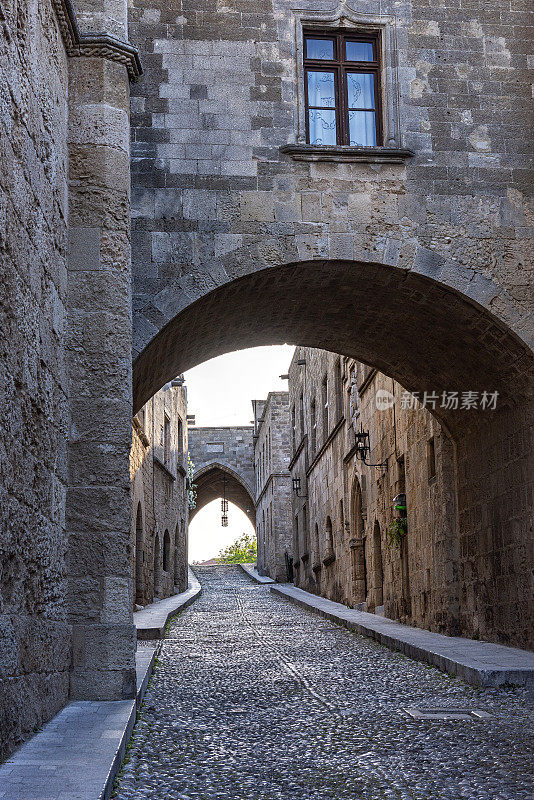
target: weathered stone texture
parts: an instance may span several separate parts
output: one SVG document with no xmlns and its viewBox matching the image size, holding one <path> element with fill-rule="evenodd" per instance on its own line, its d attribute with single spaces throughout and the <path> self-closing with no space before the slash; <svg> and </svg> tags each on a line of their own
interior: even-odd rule
<svg viewBox="0 0 534 800">
<path fill-rule="evenodd" d="M 303 499 L 293 495 L 293 551 L 297 586 L 350 605 L 383 612 L 389 617 L 444 633 L 499 640 L 528 647 L 533 643 L 528 629 L 533 610 L 528 584 L 529 568 L 525 538 L 511 531 L 507 539 L 486 541 L 465 532 L 473 529 L 472 521 L 457 515 L 453 443 L 430 413 L 417 402 L 411 409 L 400 385 L 369 367 L 324 351 L 298 348 L 290 368 L 289 388 L 292 419 L 295 412 L 293 455 L 290 466 L 292 476 L 301 478 Z M 393 499 L 400 493 L 406 493 L 408 532 L 400 545 L 388 543 L 387 528 L 396 516 Z M 367 467 L 356 457 L 354 427 L 369 431 L 371 447 L 368 462 L 388 467 Z M 377 407 L 377 397 L 386 393 L 395 404 L 384 409 Z M 349 398 L 353 374 L 360 394 L 356 404 Z M 498 479 L 488 470 L 489 490 L 498 491 Z M 484 438 L 476 455 L 488 459 Z M 484 510 L 479 508 L 480 526 L 484 526 Z M 328 401 L 328 422 L 324 416 L 325 397 Z M 520 445 L 517 457 L 524 458 Z M 329 389 L 323 393 L 325 378 Z"/>
<path fill-rule="evenodd" d="M 67 143 L 67 60 L 50 1 L 38 3 L 3 3 L 0 12 L 0 302 L 0 421 L 2 432 L 0 447 L 0 654 L 0 758 L 60 709 L 67 697 L 70 656 L 70 630 L 65 617 L 65 496 L 67 476 L 65 440 L 69 423 L 63 339 L 66 291 Z"/>
<path fill-rule="evenodd" d="M 134 600 L 137 605 L 144 605 L 177 592 L 185 591 L 187 587 L 187 528 L 188 524 L 187 461 L 188 443 L 186 419 L 187 415 L 186 393 L 180 380 L 161 389 L 134 418 L 130 461 L 132 527 L 132 567 L 134 579 Z"/>
<path fill-rule="evenodd" d="M 191 518 L 208 503 L 215 499 L 222 498 L 224 492 L 227 499 L 239 508 L 255 523 L 254 500 L 254 491 L 255 481 L 253 455 L 253 434 L 254 430 L 252 426 L 221 427 L 198 427 L 190 426 L 189 431 L 189 453 L 194 465 L 194 478 L 197 494 L 196 508 L 190 514 Z"/>
<path fill-rule="evenodd" d="M 387 42 L 386 57 L 399 64 L 385 75 L 385 96 L 390 107 L 398 100 L 399 144 L 416 152 L 407 164 L 296 163 L 277 149 L 303 135 L 297 127 L 301 100 L 295 81 L 300 54 L 295 48 L 295 30 L 301 25 L 289 0 L 251 1 L 244 10 L 239 4 L 207 1 L 200 12 L 196 0 L 184 0 L 179 9 L 162 2 L 134 0 L 130 9 L 130 35 L 143 52 L 147 75 L 133 88 L 132 109 L 133 144 L 132 155 L 134 234 L 137 254 L 134 265 L 136 308 L 135 353 L 183 306 L 226 280 L 272 265 L 323 258 L 379 262 L 426 275 L 460 291 L 492 311 L 521 335 L 528 335 L 524 322 L 531 305 L 526 238 L 528 234 L 528 124 L 523 110 L 531 91 L 526 69 L 527 16 L 522 6 L 463 9 L 450 4 L 435 10 L 422 1 L 380 4 L 380 12 L 357 0 L 343 6 L 350 16 L 343 24 L 364 27 L 370 12 L 384 30 Z M 311 0 L 300 4 L 301 16 L 319 9 Z"/>
<path fill-rule="evenodd" d="M 254 464 L 256 479 L 256 531 L 258 546 L 257 566 L 259 573 L 280 581 L 288 581 L 288 574 L 286 558 L 291 555 L 291 479 L 288 469 L 290 456 L 289 433 L 289 392 L 270 392 L 266 401 L 253 401 L 255 425 L 254 446 Z"/>
<path fill-rule="evenodd" d="M 526 70 L 529 29 L 523 4 L 432 8 L 424 1 L 382 3 L 379 10 L 357 0 L 341 5 L 339 21 L 325 10 L 323 22 L 364 29 L 371 13 L 385 40 L 384 90 L 388 139 L 415 152 L 401 163 L 298 161 L 278 148 L 302 140 L 298 42 L 301 20 L 321 23 L 317 3 L 304 1 L 297 13 L 289 0 L 223 5 L 207 0 L 200 12 L 193 0 L 186 0 L 177 8 L 134 0 L 130 10 L 130 35 L 142 49 L 148 73 L 132 97 L 132 145 L 134 266 L 134 393 L 137 406 L 173 374 L 231 349 L 289 341 L 340 353 L 374 365 L 412 391 L 500 391 L 499 409 L 492 415 L 444 413 L 438 416 L 451 436 L 457 483 L 453 494 L 462 531 L 457 545 L 477 553 L 456 590 L 449 589 L 447 615 L 456 616 L 460 594 L 480 598 L 483 586 L 502 568 L 493 542 L 511 543 L 517 587 L 532 574 L 531 525 L 524 496 L 531 495 L 533 467 L 526 448 L 531 435 L 533 382 L 531 293 L 532 275 L 527 259 L 530 218 L 526 102 L 531 90 Z M 505 640 L 518 594 L 510 587 L 500 621 L 479 610 L 480 622 L 462 620 L 463 631 Z M 443 587 L 451 565 L 445 560 L 437 585 Z M 491 603 L 478 599 L 467 606 L 491 609 Z M 525 631 L 515 628 L 516 644 L 525 643 Z"/>
</svg>

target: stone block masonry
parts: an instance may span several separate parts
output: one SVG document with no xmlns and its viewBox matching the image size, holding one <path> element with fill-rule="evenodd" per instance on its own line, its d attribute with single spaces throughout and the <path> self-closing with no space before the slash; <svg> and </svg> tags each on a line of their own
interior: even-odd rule
<svg viewBox="0 0 534 800">
<path fill-rule="evenodd" d="M 38 5 L 31 3 L 5 3 L 0 10 L 0 231 L 0 424 L 2 431 L 0 455 L 0 760 L 29 733 L 58 711 L 69 696 L 70 628 L 65 598 L 66 566 L 65 498 L 68 480 L 66 441 L 69 428 L 68 386 L 65 358 L 67 219 L 67 95 L 68 69 L 66 53 L 51 3 L 45 0 Z"/>
<path fill-rule="evenodd" d="M 197 489 L 196 507 L 190 512 L 191 519 L 208 503 L 226 495 L 226 499 L 242 510 L 254 526 L 255 522 L 254 489 L 255 483 L 253 455 L 253 434 L 254 430 L 252 426 L 221 427 L 198 427 L 190 426 L 189 431 L 189 453 L 195 469 L 194 479 Z"/>
<path fill-rule="evenodd" d="M 430 543 L 422 543 L 423 519 L 412 520 L 418 561 L 411 574 L 418 587 L 413 612 L 426 623 L 449 629 L 455 619 L 466 633 L 522 646 L 532 642 L 526 587 L 532 576 L 531 519 L 532 463 L 533 330 L 527 218 L 530 172 L 523 110 L 531 93 L 527 70 L 527 15 L 522 4 L 497 3 L 488 13 L 477 8 L 430 8 L 424 0 L 400 4 L 388 0 L 377 9 L 357 0 L 328 9 L 312 0 L 303 0 L 298 9 L 288 0 L 219 3 L 207 0 L 200 12 L 193 0 L 185 0 L 178 8 L 133 0 L 129 20 L 131 36 L 146 54 L 147 75 L 134 89 L 132 112 L 132 189 L 134 257 L 134 392 L 140 405 L 173 369 L 186 369 L 209 358 L 240 347 L 288 341 L 356 358 L 413 391 L 500 391 L 496 414 L 442 413 L 438 417 L 449 439 L 436 437 L 437 457 L 443 440 L 451 479 L 442 493 L 431 486 L 428 519 L 447 521 L 433 532 L 435 571 L 427 576 Z M 341 148 L 305 149 L 302 35 L 305 28 L 379 33 L 381 40 L 384 148 L 355 154 Z M 396 589 L 389 613 L 407 616 L 407 599 Z M 360 545 L 353 552 L 360 590 L 365 580 Z M 422 450 L 423 427 L 414 425 L 415 451 Z M 466 557 L 458 575 L 456 548 Z M 385 499 L 377 517 L 387 524 Z M 402 572 L 397 564 L 393 583 L 400 585 Z M 368 602 L 377 604 L 374 587 Z M 400 483 L 398 475 L 382 483 Z"/>
<path fill-rule="evenodd" d="M 132 621 L 132 597 L 128 463 L 131 428 L 131 381 L 129 76 L 139 75 L 140 61 L 127 42 L 125 3 L 113 0 L 97 11 L 94 3 L 84 0 L 43 0 L 3 4 L 0 13 L 1 36 L 0 235 L 1 282 L 0 419 L 4 435 L 0 447 L 1 508 L 0 551 L 0 758 L 59 710 L 68 698 L 113 700 L 135 696 L 135 633 Z"/>
<path fill-rule="evenodd" d="M 187 534 L 188 520 L 187 471 L 187 414 L 186 391 L 181 377 L 162 388 L 140 411 L 134 419 L 130 457 L 132 570 L 134 577 L 134 600 L 136 605 L 143 606 L 153 601 L 187 590 Z"/>
<path fill-rule="evenodd" d="M 291 477 L 288 469 L 290 457 L 290 425 L 288 392 L 270 392 L 265 401 L 253 401 L 254 419 L 254 464 L 256 479 L 256 530 L 258 549 L 257 568 L 260 575 L 266 575 L 275 580 L 284 581 L 289 580 L 287 559 L 291 557 L 292 551 L 291 507 Z"/>
</svg>

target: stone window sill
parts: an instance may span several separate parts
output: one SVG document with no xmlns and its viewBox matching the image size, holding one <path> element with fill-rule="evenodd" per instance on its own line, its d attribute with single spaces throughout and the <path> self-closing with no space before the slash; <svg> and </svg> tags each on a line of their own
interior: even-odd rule
<svg viewBox="0 0 534 800">
<path fill-rule="evenodd" d="M 358 162 L 371 163 L 402 163 L 415 155 L 414 151 L 402 148 L 380 147 L 355 147 L 343 145 L 339 146 L 301 144 L 286 144 L 279 148 L 280 152 L 290 156 L 293 160 L 313 162 L 322 161 L 344 163 Z"/>
<path fill-rule="evenodd" d="M 170 480 L 175 481 L 176 477 L 166 465 L 156 456 L 154 456 L 154 463 L 158 465 L 158 466 Z"/>
</svg>

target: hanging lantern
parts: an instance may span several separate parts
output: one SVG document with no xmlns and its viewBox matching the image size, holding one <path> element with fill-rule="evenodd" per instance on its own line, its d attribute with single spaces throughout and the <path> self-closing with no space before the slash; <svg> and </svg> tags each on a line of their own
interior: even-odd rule
<svg viewBox="0 0 534 800">
<path fill-rule="evenodd" d="M 221 523 L 222 527 L 228 527 L 228 501 L 226 497 L 226 478 L 223 473 L 223 497 L 221 501 L 221 512 L 222 510 Z"/>
</svg>

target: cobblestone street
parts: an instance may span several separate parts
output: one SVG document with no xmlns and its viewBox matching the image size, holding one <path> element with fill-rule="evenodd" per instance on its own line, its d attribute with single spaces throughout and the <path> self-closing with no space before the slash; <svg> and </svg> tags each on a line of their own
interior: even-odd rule
<svg viewBox="0 0 534 800">
<path fill-rule="evenodd" d="M 266 586 L 254 584 L 238 567 L 195 568 L 203 589 L 202 597 L 171 623 L 115 791 L 116 800 L 215 800 L 327 800 L 378 800 L 384 798 L 423 800 L 529 800 L 532 796 L 532 706 L 524 689 L 477 689 L 332 624 L 272 595 Z M 444 719 L 414 719 L 403 709 L 412 707 L 484 711 L 490 718 Z"/>
</svg>

